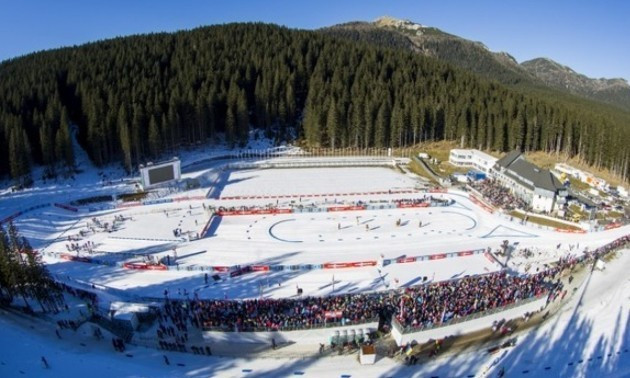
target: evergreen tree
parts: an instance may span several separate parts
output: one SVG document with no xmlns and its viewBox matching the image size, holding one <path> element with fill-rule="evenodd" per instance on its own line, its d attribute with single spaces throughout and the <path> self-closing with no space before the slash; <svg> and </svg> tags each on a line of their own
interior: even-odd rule
<svg viewBox="0 0 630 378">
<path fill-rule="evenodd" d="M 28 184 L 29 180 L 28 177 L 30 173 L 29 155 L 27 143 L 28 143 L 25 131 L 15 128 L 10 131 L 9 153 L 11 176 L 19 185 Z"/>
<path fill-rule="evenodd" d="M 131 142 L 129 132 L 128 122 L 126 109 L 124 105 L 120 107 L 118 114 L 118 128 L 119 132 L 120 144 L 123 156 L 123 161 L 125 169 L 129 174 L 132 170 L 131 153 Z"/>
<path fill-rule="evenodd" d="M 249 118 L 246 95 L 244 90 L 239 90 L 236 102 L 236 106 L 235 110 L 236 118 L 236 128 L 238 136 L 238 139 L 241 144 L 246 144 L 249 134 Z"/>
<path fill-rule="evenodd" d="M 286 137 L 288 127 L 297 126 L 297 134 L 308 146 L 371 147 L 403 146 L 429 140 L 464 140 L 467 145 L 505 151 L 514 147 L 577 156 L 586 163 L 608 168 L 622 178 L 630 175 L 627 144 L 630 140 L 630 114 L 604 105 L 542 89 L 498 84 L 436 60 L 398 48 L 383 48 L 378 39 L 362 44 L 332 37 L 324 32 L 300 31 L 260 24 L 231 24 L 196 29 L 192 31 L 117 39 L 34 54 L 0 63 L 0 175 L 21 175 L 30 170 L 31 163 L 51 166 L 54 159 L 70 169 L 74 167 L 70 121 L 78 141 L 96 165 L 120 161 L 129 169 L 131 165 L 187 145 L 203 142 L 222 132 L 231 143 L 244 142 L 251 127 L 264 129 L 267 136 Z M 121 106 L 126 107 L 125 128 L 119 122 Z M 23 152 L 34 146 L 33 154 Z"/>
<path fill-rule="evenodd" d="M 71 136 L 69 129 L 69 123 L 65 107 L 62 111 L 61 123 L 57 132 L 55 140 L 55 153 L 57 160 L 62 162 L 69 171 L 74 170 L 75 160 Z"/>
<path fill-rule="evenodd" d="M 150 155 L 151 158 L 157 158 L 159 154 L 161 147 L 161 143 L 160 132 L 158 128 L 155 116 L 152 115 L 150 119 L 149 126 L 148 138 Z"/>
<path fill-rule="evenodd" d="M 382 103 L 379 109 L 374 126 L 375 131 L 374 138 L 374 145 L 379 148 L 388 147 L 389 143 L 387 137 L 389 133 L 390 123 L 390 114 L 391 114 L 389 101 L 387 100 Z"/>
<path fill-rule="evenodd" d="M 46 171 L 48 175 L 54 175 L 55 171 L 55 146 L 54 135 L 52 129 L 49 125 L 45 125 L 39 129 L 40 137 L 39 135 L 40 141 L 41 151 L 43 162 L 46 166 Z"/>
<path fill-rule="evenodd" d="M 331 148 L 336 148 L 336 142 L 339 125 L 339 117 L 334 99 L 331 99 L 327 114 L 326 129 L 328 139 L 328 143 Z"/>
<path fill-rule="evenodd" d="M 30 300 L 35 298 L 43 311 L 56 311 L 60 295 L 58 287 L 54 282 L 37 254 L 24 237 L 20 236 L 17 229 L 12 222 L 9 222 L 7 230 L 0 226 L 0 300 L 10 304 L 16 295 L 21 297 L 25 306 L 30 307 Z"/>
</svg>

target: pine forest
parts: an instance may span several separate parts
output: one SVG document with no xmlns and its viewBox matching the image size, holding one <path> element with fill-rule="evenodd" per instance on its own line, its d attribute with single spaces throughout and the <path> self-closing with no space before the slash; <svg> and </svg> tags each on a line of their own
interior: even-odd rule
<svg viewBox="0 0 630 378">
<path fill-rule="evenodd" d="M 120 162 L 130 172 L 140 163 L 175 153 L 178 148 L 215 140 L 220 133 L 233 146 L 246 142 L 250 128 L 262 129 L 268 137 L 283 141 L 297 136 L 305 145 L 336 148 L 395 147 L 414 145 L 425 141 L 456 140 L 469 147 L 501 151 L 519 148 L 524 151 L 539 150 L 575 156 L 592 165 L 608 168 L 625 179 L 630 172 L 630 114 L 598 104 L 509 87 L 407 50 L 350 40 L 315 31 L 293 30 L 268 24 L 229 24 L 179 32 L 132 36 L 37 53 L 3 62 L 0 66 L 0 175 L 25 182 L 34 165 L 44 165 L 49 176 L 72 171 L 74 164 L 73 133 L 96 165 Z"/>
</svg>

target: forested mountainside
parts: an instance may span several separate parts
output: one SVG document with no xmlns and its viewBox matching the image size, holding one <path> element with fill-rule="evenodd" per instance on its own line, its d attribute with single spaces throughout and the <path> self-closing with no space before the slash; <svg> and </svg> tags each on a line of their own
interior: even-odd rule
<svg viewBox="0 0 630 378">
<path fill-rule="evenodd" d="M 626 111 L 630 111 L 630 85 L 623 79 L 592 79 L 578 73 L 549 59 L 539 58 L 519 64 L 510 54 L 503 52 L 492 52 L 482 43 L 469 40 L 445 32 L 440 29 L 390 17 L 382 17 L 372 22 L 350 22 L 320 29 L 320 32 L 356 41 L 360 41 L 385 47 L 402 48 L 436 58 L 485 77 L 521 89 L 540 91 L 542 87 L 613 105 Z"/>
<path fill-rule="evenodd" d="M 384 17 L 372 22 L 351 22 L 320 29 L 320 32 L 359 42 L 360 41 L 385 47 L 404 48 L 422 55 L 432 57 L 443 61 L 493 80 L 506 84 L 529 83 L 537 83 L 536 77 L 521 67 L 510 55 L 490 52 L 482 43 L 470 41 L 442 31 L 436 28 L 423 26 L 406 21 Z"/>
<path fill-rule="evenodd" d="M 278 138 L 288 137 L 291 126 L 308 145 L 336 147 L 403 146 L 429 140 L 455 139 L 467 146 L 507 151 L 515 148 L 563 152 L 627 176 L 630 153 L 630 116 L 626 113 L 605 111 L 595 106 L 577 106 L 571 102 L 519 92 L 440 61 L 402 49 L 386 48 L 311 31 L 293 30 L 268 24 L 228 24 L 172 33 L 132 36 L 32 54 L 0 63 L 0 175 L 9 174 L 16 179 L 27 176 L 33 164 L 44 164 L 51 174 L 74 164 L 69 124 L 77 126 L 79 141 L 97 165 L 121 161 L 130 171 L 137 163 L 175 152 L 179 147 L 204 142 L 223 132 L 229 142 L 236 144 L 246 141 L 249 127 L 257 127 Z"/>
<path fill-rule="evenodd" d="M 578 73 L 569 67 L 560 64 L 552 60 L 544 58 L 538 58 L 527 61 L 521 63 L 521 66 L 550 87 L 591 98 L 604 102 L 616 105 L 630 111 L 630 85 L 623 79 L 594 79 Z"/>
</svg>

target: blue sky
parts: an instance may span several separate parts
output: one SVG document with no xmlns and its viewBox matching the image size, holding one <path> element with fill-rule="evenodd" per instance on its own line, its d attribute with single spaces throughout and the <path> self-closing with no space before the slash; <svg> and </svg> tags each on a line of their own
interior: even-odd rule
<svg viewBox="0 0 630 378">
<path fill-rule="evenodd" d="M 131 34 L 188 29 L 204 25 L 249 21 L 270 22 L 297 28 L 312 29 L 353 20 L 372 20 L 384 14 L 436 27 L 465 38 L 484 42 L 492 51 L 506 51 L 513 55 L 519 62 L 537 57 L 547 57 L 555 60 L 591 77 L 622 77 L 630 81 L 630 1 L 505 0 L 501 1 L 469 0 L 417 1 L 387 1 L 383 0 L 345 1 L 312 0 L 308 2 L 277 0 L 255 1 L 213 1 L 107 0 L 103 1 L 83 0 L 0 0 L 0 61 L 31 52 Z"/>
</svg>

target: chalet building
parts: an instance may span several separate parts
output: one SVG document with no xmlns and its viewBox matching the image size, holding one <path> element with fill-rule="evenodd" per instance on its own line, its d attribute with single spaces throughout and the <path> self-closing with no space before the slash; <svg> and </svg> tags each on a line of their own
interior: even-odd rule
<svg viewBox="0 0 630 378">
<path fill-rule="evenodd" d="M 489 174 L 497 159 L 481 151 L 474 149 L 451 149 L 449 156 L 449 163 L 459 167 L 469 167 L 483 172 Z"/>
<path fill-rule="evenodd" d="M 540 168 L 526 160 L 520 151 L 514 150 L 498 160 L 492 169 L 491 176 L 501 184 L 510 190 L 513 195 L 522 199 L 528 203 L 534 211 L 549 213 L 559 210 L 565 206 L 568 191 L 560 182 L 549 170 Z"/>
</svg>

